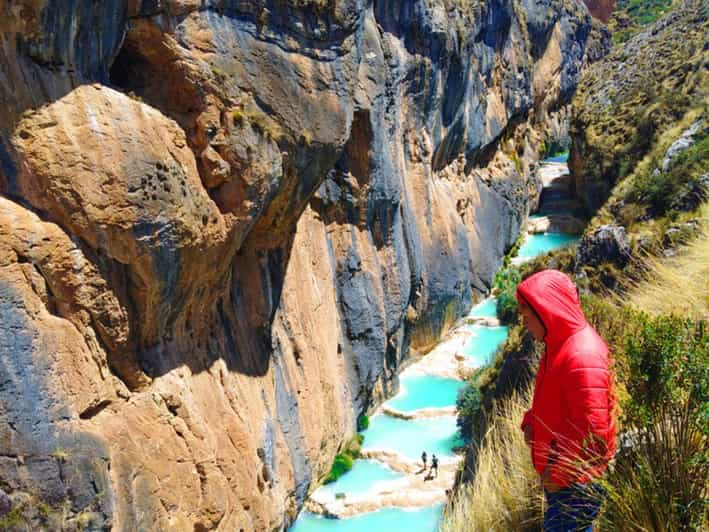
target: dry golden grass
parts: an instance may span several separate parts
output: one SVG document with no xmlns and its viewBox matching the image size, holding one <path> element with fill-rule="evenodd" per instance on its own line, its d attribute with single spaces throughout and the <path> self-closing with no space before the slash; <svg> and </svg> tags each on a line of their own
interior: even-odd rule
<svg viewBox="0 0 709 532">
<path fill-rule="evenodd" d="M 442 532 L 524 531 L 540 530 L 543 513 L 543 496 L 538 477 L 532 465 L 529 451 L 519 424 L 530 402 L 529 394 L 524 397 L 515 395 L 496 404 L 492 413 L 489 427 L 480 446 L 477 463 L 478 468 L 472 483 L 461 488 L 445 513 L 441 527 Z"/>
<path fill-rule="evenodd" d="M 461 487 L 446 512 L 441 527 L 442 532 L 523 531 L 539 531 L 542 527 L 544 502 L 537 475 L 532 466 L 529 453 L 519 424 L 529 404 L 529 396 L 513 396 L 496 404 L 490 416 L 490 425 L 480 445 L 477 459 L 478 469 L 472 483 Z M 666 260 L 650 259 L 650 270 L 646 280 L 633 287 L 623 301 L 607 302 L 616 304 L 629 303 L 634 307 L 653 314 L 677 314 L 698 319 L 709 319 L 709 203 L 700 210 L 700 233 L 690 244 L 681 248 L 678 256 Z M 655 485 L 641 474 L 647 471 L 653 472 L 662 461 L 656 458 L 644 468 L 631 468 L 614 476 L 605 483 L 612 509 L 598 524 L 600 530 L 617 530 L 617 522 L 627 522 L 627 530 L 652 530 L 646 525 L 653 520 L 652 503 L 638 508 L 639 494 L 646 494 L 648 502 L 656 492 L 647 489 L 647 485 Z M 669 447 L 677 447 L 671 440 Z M 668 527 L 661 530 L 675 530 Z"/>
<path fill-rule="evenodd" d="M 696 319 L 709 320 L 709 205 L 704 205 L 700 212 L 701 231 L 698 237 L 681 249 L 677 256 L 667 260 L 650 259 L 651 270 L 647 279 L 631 289 L 627 300 L 631 305 L 652 314 L 679 314 Z"/>
</svg>

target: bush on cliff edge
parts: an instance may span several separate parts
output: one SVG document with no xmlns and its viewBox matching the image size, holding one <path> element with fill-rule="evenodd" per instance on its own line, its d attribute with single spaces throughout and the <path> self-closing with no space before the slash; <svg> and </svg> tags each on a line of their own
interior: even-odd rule
<svg viewBox="0 0 709 532">
<path fill-rule="evenodd" d="M 619 433 L 619 452 L 603 483 L 608 494 L 599 522 L 599 530 L 706 530 L 709 523 L 709 328 L 705 322 L 674 316 L 652 316 L 628 307 L 617 308 L 611 301 L 592 296 L 583 298 L 583 306 L 589 320 L 606 340 L 615 356 L 620 408 Z M 520 530 L 541 530 L 543 509 L 538 481 L 531 465 L 519 423 L 529 399 L 514 394 L 493 403 L 485 434 L 475 451 L 477 460 L 472 482 L 462 487 L 446 512 L 442 527 L 444 531 Z"/>
</svg>

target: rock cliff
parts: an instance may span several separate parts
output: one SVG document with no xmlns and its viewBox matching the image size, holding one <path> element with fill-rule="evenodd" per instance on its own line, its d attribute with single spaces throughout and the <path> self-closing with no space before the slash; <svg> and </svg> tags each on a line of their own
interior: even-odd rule
<svg viewBox="0 0 709 532">
<path fill-rule="evenodd" d="M 283 530 L 356 428 L 356 419 L 397 388 L 396 372 L 412 351 L 425 352 L 488 285 L 538 196 L 532 176 L 541 140 L 573 93 L 584 61 L 602 54 L 607 40 L 578 3 L 554 1 L 448 1 L 196 0 L 11 0 L 0 7 L 0 309 L 0 487 L 34 527 L 133 530 Z"/>
</svg>

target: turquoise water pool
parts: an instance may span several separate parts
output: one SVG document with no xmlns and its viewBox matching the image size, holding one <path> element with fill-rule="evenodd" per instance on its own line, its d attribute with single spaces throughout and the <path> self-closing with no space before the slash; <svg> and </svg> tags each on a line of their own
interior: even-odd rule
<svg viewBox="0 0 709 532">
<path fill-rule="evenodd" d="M 390 407 L 403 412 L 409 412 L 423 408 L 455 406 L 456 399 L 458 390 L 465 385 L 459 380 L 435 376 L 423 375 L 425 376 L 405 376 L 400 379 L 400 393 L 385 404 Z"/>
<path fill-rule="evenodd" d="M 377 461 L 361 459 L 355 461 L 351 470 L 343 475 L 335 482 L 324 485 L 317 490 L 318 495 L 322 495 L 334 498 L 336 493 L 344 493 L 347 497 L 351 497 L 366 494 L 376 483 L 396 480 L 405 476 L 389 468 Z"/>
<path fill-rule="evenodd" d="M 489 317 L 496 318 L 496 310 L 497 302 L 495 298 L 489 298 L 482 301 L 473 307 L 470 312 L 468 316 L 471 317 Z"/>
<path fill-rule="evenodd" d="M 552 157 L 548 158 L 541 161 L 543 163 L 547 162 L 548 163 L 564 163 L 568 162 L 569 154 L 568 150 L 567 151 Z"/>
<path fill-rule="evenodd" d="M 541 234 L 528 235 L 525 241 L 520 248 L 517 256 L 521 258 L 530 259 L 553 250 L 567 246 L 579 240 L 579 236 L 559 233 L 547 233 Z"/>
<path fill-rule="evenodd" d="M 455 415 L 412 420 L 404 420 L 381 414 L 371 417 L 369 428 L 365 432 L 364 450 L 397 451 L 409 460 L 419 461 L 423 449 L 430 455 L 435 454 L 442 458 L 453 457 L 452 449 L 464 443 L 458 436 Z M 302 513 L 288 532 L 432 532 L 438 529 L 443 506 L 439 504 L 414 511 L 408 511 L 398 508 L 389 508 L 355 517 L 341 520 L 330 520 L 306 512 Z M 460 382 L 441 376 L 401 376 L 401 393 L 386 403 L 390 407 L 406 412 L 429 407 L 442 407 L 454 405 Z M 357 460 L 351 471 L 343 476 L 335 483 L 319 488 L 332 498 L 337 493 L 343 492 L 350 496 L 365 494 L 378 482 L 394 480 L 403 477 L 375 460 Z M 500 344 L 507 338 L 508 328 L 504 326 L 490 327 L 479 325 L 464 325 L 466 329 L 475 333 L 460 350 L 467 358 L 468 366 L 478 367 L 489 363 Z M 526 260 L 578 241 L 578 236 L 562 234 L 529 235 L 517 255 Z M 489 298 L 472 307 L 469 317 L 496 317 L 496 299 Z M 549 162 L 566 162 L 567 153 L 547 160 Z"/>
<path fill-rule="evenodd" d="M 508 326 L 489 327 L 478 325 L 470 325 L 465 328 L 469 330 L 475 334 L 463 347 L 461 352 L 469 358 L 469 365 L 473 367 L 478 367 L 489 363 L 500 344 L 506 340 L 508 332 Z"/>
<path fill-rule="evenodd" d="M 440 416 L 429 418 L 409 420 L 405 420 L 382 414 L 378 414 L 371 418 L 369 428 L 363 432 L 365 438 L 362 448 L 366 450 L 377 450 L 396 451 L 412 461 L 418 461 L 423 451 L 427 452 L 430 457 L 434 453 L 441 458 L 454 456 L 452 449 L 463 444 L 459 437 L 455 416 Z"/>
<path fill-rule="evenodd" d="M 437 529 L 442 513 L 443 506 L 438 504 L 433 506 L 411 511 L 398 508 L 389 508 L 351 518 L 340 520 L 327 519 L 304 511 L 294 525 L 290 528 L 289 532 L 420 532 L 430 532 Z"/>
</svg>

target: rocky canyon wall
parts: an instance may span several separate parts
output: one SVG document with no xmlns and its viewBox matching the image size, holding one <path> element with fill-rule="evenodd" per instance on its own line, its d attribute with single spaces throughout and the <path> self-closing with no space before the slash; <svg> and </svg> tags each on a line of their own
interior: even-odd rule
<svg viewBox="0 0 709 532">
<path fill-rule="evenodd" d="M 603 53 L 606 36 L 592 23 L 585 8 L 574 2 L 422 0 L 398 3 L 360 0 L 143 0 L 11 0 L 0 5 L 0 486 L 38 527 L 131 530 L 282 530 L 290 521 L 356 428 L 357 420 L 397 387 L 396 372 L 412 352 L 425 352 L 470 305 L 473 297 L 484 292 L 538 195 L 533 173 L 541 137 L 573 93 L 584 61 Z"/>
</svg>

